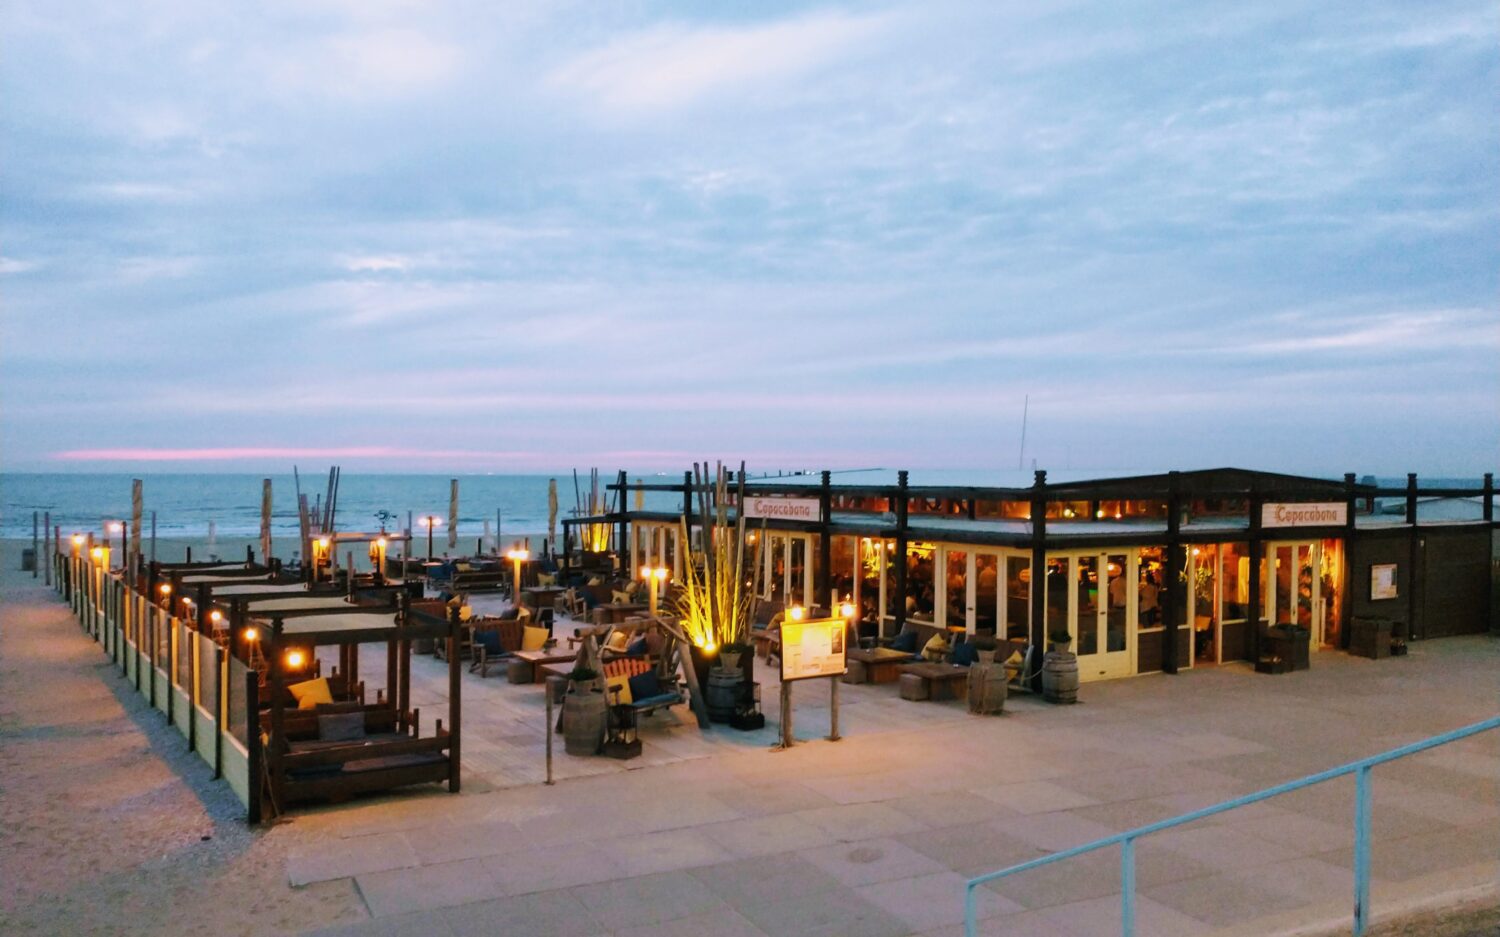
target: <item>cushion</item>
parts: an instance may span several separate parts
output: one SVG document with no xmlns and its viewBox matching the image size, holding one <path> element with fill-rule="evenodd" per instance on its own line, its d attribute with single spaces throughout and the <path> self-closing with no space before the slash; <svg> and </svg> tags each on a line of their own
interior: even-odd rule
<svg viewBox="0 0 1500 937">
<path fill-rule="evenodd" d="M 628 687 L 632 700 L 642 700 L 663 694 L 659 678 L 655 670 L 651 669 L 628 678 Z"/>
<path fill-rule="evenodd" d="M 607 649 L 618 652 L 624 652 L 631 638 L 627 632 L 619 630 L 612 632 L 606 645 Z"/>
<path fill-rule="evenodd" d="M 320 703 L 329 703 L 333 702 L 327 678 L 318 678 L 290 685 L 288 689 L 297 701 L 299 709 L 312 709 Z"/>
<path fill-rule="evenodd" d="M 645 635 L 640 635 L 628 643 L 624 649 L 625 654 L 631 656 L 640 656 L 648 654 L 648 642 Z"/>
<path fill-rule="evenodd" d="M 923 648 L 921 655 L 925 660 L 936 662 L 942 661 L 947 656 L 948 650 L 947 642 L 942 634 L 934 634 Z"/>
<path fill-rule="evenodd" d="M 602 577 L 596 576 L 588 578 L 587 585 L 596 587 L 602 585 L 603 581 Z"/>
<path fill-rule="evenodd" d="M 614 590 L 612 593 L 612 602 L 616 604 L 630 604 L 632 600 L 630 593 L 625 591 Z"/>
<path fill-rule="evenodd" d="M 1014 652 L 1006 659 L 1005 664 L 1009 667 L 1016 669 L 1022 668 L 1024 662 L 1024 658 L 1021 652 L 1018 650 Z"/>
<path fill-rule="evenodd" d="M 953 650 L 952 662 L 957 665 L 968 666 L 978 662 L 978 650 L 973 642 L 959 642 L 954 645 Z"/>
<path fill-rule="evenodd" d="M 323 741 L 352 741 L 366 738 L 365 717 L 363 712 L 327 714 L 317 715 L 319 739 Z"/>
<path fill-rule="evenodd" d="M 533 651 L 542 650 L 549 635 L 547 629 L 539 627 L 528 626 L 524 627 L 521 650 L 526 651 Z"/>
<path fill-rule="evenodd" d="M 475 643 L 483 647 L 487 654 L 492 655 L 502 654 L 504 650 L 502 646 L 501 636 L 498 630 L 490 629 L 476 631 L 474 637 Z"/>
<path fill-rule="evenodd" d="M 558 577 L 554 574 L 538 574 L 538 585 L 544 587 L 551 587 L 556 585 Z"/>
<path fill-rule="evenodd" d="M 365 704 L 357 700 L 316 704 L 315 709 L 318 715 L 358 712 L 363 713 Z"/>
<path fill-rule="evenodd" d="M 459 610 L 459 620 L 462 622 L 468 622 L 473 616 L 473 611 L 471 605 L 462 605 Z"/>
<path fill-rule="evenodd" d="M 917 634 L 913 631 L 904 631 L 897 635 L 892 644 L 892 649 L 906 653 L 915 653 L 917 650 Z"/>
<path fill-rule="evenodd" d="M 472 571 L 472 567 L 471 564 L 461 562 L 456 564 L 457 571 L 466 572 Z"/>
<path fill-rule="evenodd" d="M 605 678 L 606 687 L 605 691 L 607 700 L 611 703 L 630 704 L 633 699 L 630 684 L 630 676 L 623 674 L 611 676 Z M 618 688 L 620 692 L 617 699 L 614 691 Z"/>
</svg>

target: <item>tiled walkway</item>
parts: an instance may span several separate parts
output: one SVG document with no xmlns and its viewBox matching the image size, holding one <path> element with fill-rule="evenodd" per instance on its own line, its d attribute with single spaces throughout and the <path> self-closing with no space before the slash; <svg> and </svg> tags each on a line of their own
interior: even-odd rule
<svg viewBox="0 0 1500 937">
<path fill-rule="evenodd" d="M 541 689 L 465 677 L 466 765 L 474 782 L 460 797 L 410 796 L 301 815 L 296 824 L 338 837 L 293 858 L 288 871 L 293 885 L 351 874 L 374 920 L 329 934 L 960 934 L 963 878 L 1179 813 L 1492 715 L 1500 706 L 1500 641 L 1466 638 L 1416 645 L 1408 658 L 1374 662 L 1325 652 L 1306 673 L 1269 677 L 1230 667 L 1086 685 L 1079 706 L 1059 708 L 1021 697 L 1002 718 L 970 717 L 959 704 L 902 702 L 892 687 L 842 687 L 842 742 L 815 740 L 786 752 L 770 751 L 771 733 L 699 732 L 685 712 L 676 723 L 646 730 L 646 757 L 627 763 L 557 756 L 562 784 L 510 787 L 540 775 Z M 1352 783 L 1335 782 L 1152 837 L 1138 848 L 1140 933 L 1189 936 L 1230 928 L 1257 935 L 1294 923 L 1346 917 L 1352 889 Z M 1375 829 L 1376 912 L 1442 890 L 1500 881 L 1500 738 L 1483 737 L 1377 770 Z M 1092 935 L 1118 932 L 1118 858 L 1109 852 L 1038 870 L 987 889 L 980 907 L 986 934 Z M 798 737 L 816 740 L 827 728 L 826 692 L 799 687 Z M 774 722 L 775 688 L 767 688 L 768 717 Z"/>
</svg>

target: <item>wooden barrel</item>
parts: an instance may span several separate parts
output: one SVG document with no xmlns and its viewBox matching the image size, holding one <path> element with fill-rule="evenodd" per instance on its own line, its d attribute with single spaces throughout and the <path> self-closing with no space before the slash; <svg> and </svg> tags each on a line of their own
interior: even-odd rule
<svg viewBox="0 0 1500 937">
<path fill-rule="evenodd" d="M 607 706 L 603 693 L 590 690 L 571 693 L 564 698 L 562 715 L 565 750 L 569 755 L 588 756 L 599 754 L 604 739 L 606 724 Z"/>
<path fill-rule="evenodd" d="M 1003 710 L 1007 695 L 1007 674 L 1003 664 L 994 663 L 994 652 L 981 652 L 981 662 L 971 665 L 968 676 L 968 708 L 971 713 L 982 714 L 1000 714 Z"/>
<path fill-rule="evenodd" d="M 741 691 L 743 676 L 739 668 L 731 670 L 721 667 L 715 667 L 710 671 L 705 691 L 705 701 L 711 722 L 726 723 L 734 716 Z"/>
<path fill-rule="evenodd" d="M 1079 680 L 1076 655 L 1070 652 L 1048 651 L 1044 657 L 1042 675 L 1044 699 L 1049 702 L 1070 704 L 1076 703 Z"/>
</svg>

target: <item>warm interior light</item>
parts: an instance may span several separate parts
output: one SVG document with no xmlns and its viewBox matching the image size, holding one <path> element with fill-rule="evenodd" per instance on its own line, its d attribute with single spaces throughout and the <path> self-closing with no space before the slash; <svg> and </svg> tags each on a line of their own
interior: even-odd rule
<svg viewBox="0 0 1500 937">
<path fill-rule="evenodd" d="M 1096 518 L 1100 519 L 1104 518 L 1105 514 L 1104 510 L 1102 508 L 1096 511 Z"/>
<path fill-rule="evenodd" d="M 289 650 L 285 657 L 286 662 L 288 667 L 292 669 L 298 669 L 302 667 L 305 659 L 304 654 L 298 650 Z"/>
<path fill-rule="evenodd" d="M 165 596 L 170 594 L 172 590 L 170 583 L 162 583 L 159 588 L 161 595 Z"/>
<path fill-rule="evenodd" d="M 526 561 L 529 557 L 529 552 L 523 549 L 510 550 L 506 555 L 510 560 L 519 562 Z"/>
<path fill-rule="evenodd" d="M 103 559 L 104 553 L 103 549 L 100 547 L 96 547 L 91 550 L 91 555 L 94 560 L 98 561 Z"/>
<path fill-rule="evenodd" d="M 71 539 L 74 546 L 82 546 L 86 539 L 82 535 L 74 534 Z"/>
<path fill-rule="evenodd" d="M 1192 556 L 1196 556 L 1200 555 L 1200 548 L 1194 547 L 1192 550 Z"/>
<path fill-rule="evenodd" d="M 795 621 L 801 621 L 805 616 L 805 609 L 800 606 L 793 606 L 788 612 L 788 617 Z"/>
<path fill-rule="evenodd" d="M 318 546 L 326 550 L 330 545 L 330 539 L 327 537 L 320 537 L 317 542 Z"/>
<path fill-rule="evenodd" d="M 209 617 L 211 622 L 217 623 L 221 621 L 223 617 L 221 612 L 216 609 L 209 612 Z"/>
<path fill-rule="evenodd" d="M 1117 510 L 1114 515 L 1114 518 L 1118 520 L 1122 518 L 1122 513 Z"/>
<path fill-rule="evenodd" d="M 244 640 L 248 642 L 256 641 L 258 637 L 258 632 L 256 628 L 252 627 L 247 627 L 243 633 Z"/>
</svg>

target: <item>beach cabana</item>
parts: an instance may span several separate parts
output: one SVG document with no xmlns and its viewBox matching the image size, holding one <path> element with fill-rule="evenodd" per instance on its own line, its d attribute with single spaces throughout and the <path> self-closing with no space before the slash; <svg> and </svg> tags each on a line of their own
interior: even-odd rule
<svg viewBox="0 0 1500 937">
<path fill-rule="evenodd" d="M 355 605 L 326 596 L 310 599 L 286 597 L 251 604 L 234 641 L 236 652 L 257 644 L 265 662 L 267 698 L 259 708 L 263 789 L 274 812 L 301 800 L 341 800 L 352 795 L 422 783 L 447 783 L 450 793 L 460 790 L 460 666 L 456 653 L 450 653 L 448 712 L 424 737 L 418 711 L 410 705 L 410 659 L 413 640 L 445 640 L 454 652 L 460 629 L 455 615 L 444 619 L 415 610 L 403 596 L 395 606 Z M 360 645 L 385 642 L 388 651 L 386 685 L 371 702 L 356 679 Z M 337 648 L 347 691 L 343 700 L 335 698 L 330 681 L 317 675 L 316 661 L 319 648 Z"/>
</svg>

